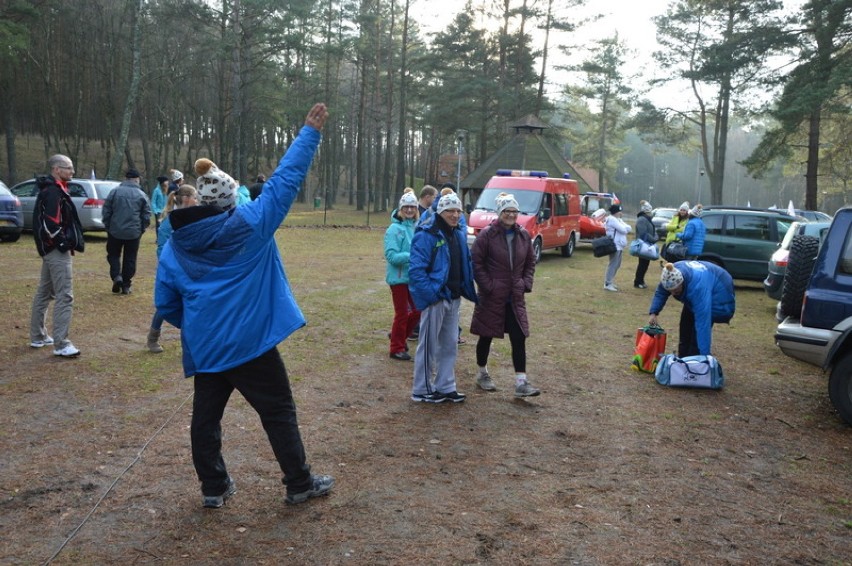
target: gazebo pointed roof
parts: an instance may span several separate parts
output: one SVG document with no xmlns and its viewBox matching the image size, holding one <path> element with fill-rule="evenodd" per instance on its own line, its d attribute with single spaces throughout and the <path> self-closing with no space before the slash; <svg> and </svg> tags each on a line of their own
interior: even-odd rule
<svg viewBox="0 0 852 566">
<path fill-rule="evenodd" d="M 545 170 L 552 177 L 562 177 L 565 173 L 578 182 L 580 193 L 593 190 L 577 171 L 540 133 L 547 125 L 535 116 L 528 115 L 512 126 L 517 132 L 503 147 L 499 149 L 474 170 L 461 180 L 460 189 L 477 191 L 482 189 L 489 179 L 496 174 L 497 169 Z"/>
</svg>

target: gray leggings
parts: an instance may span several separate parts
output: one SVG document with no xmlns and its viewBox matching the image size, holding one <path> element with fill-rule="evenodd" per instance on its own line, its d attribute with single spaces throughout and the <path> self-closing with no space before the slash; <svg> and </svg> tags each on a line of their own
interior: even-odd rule
<svg viewBox="0 0 852 566">
<path fill-rule="evenodd" d="M 610 285 L 614 284 L 614 280 L 617 272 L 621 265 L 623 250 L 619 250 L 610 255 L 609 263 L 606 271 L 605 280 L 605 285 Z"/>
</svg>

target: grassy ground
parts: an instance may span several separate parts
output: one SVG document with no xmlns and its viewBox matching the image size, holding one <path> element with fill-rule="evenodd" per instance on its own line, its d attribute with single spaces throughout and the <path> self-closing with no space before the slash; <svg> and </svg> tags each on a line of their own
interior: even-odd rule
<svg viewBox="0 0 852 566">
<path fill-rule="evenodd" d="M 469 401 L 459 406 L 425 406 L 409 402 L 412 364 L 388 359 L 387 333 L 392 313 L 381 248 L 384 226 L 348 228 L 297 227 L 319 213 L 297 207 L 277 236 L 293 291 L 309 323 L 280 346 L 293 383 L 306 449 L 315 472 L 335 474 L 338 483 L 331 497 L 294 508 L 284 507 L 278 470 L 255 414 L 238 395 L 232 399 L 223 422 L 226 459 L 240 490 L 223 510 L 203 511 L 188 449 L 192 382 L 181 378 L 178 331 L 165 327 L 163 355 L 148 354 L 144 348 L 156 264 L 152 234 L 144 236 L 134 295 L 111 295 L 102 236 L 88 235 L 87 252 L 75 258 L 75 310 L 71 339 L 84 352 L 78 360 L 62 360 L 27 346 L 30 303 L 41 265 L 30 236 L 0 246 L 2 327 L 0 379 L 0 562 L 76 564 L 345 564 L 852 564 L 852 502 L 850 429 L 833 414 L 822 371 L 783 356 L 772 343 L 774 306 L 757 283 L 737 284 L 737 316 L 714 333 L 714 350 L 726 368 L 727 386 L 722 392 L 671 390 L 629 369 L 635 329 L 645 323 L 652 290 L 632 289 L 633 258 L 626 258 L 617 278 L 622 293 L 603 292 L 604 260 L 593 258 L 588 245 L 581 245 L 572 259 L 545 252 L 529 302 L 532 335 L 529 341 L 529 376 L 544 393 L 526 402 L 512 399 L 509 341 L 495 341 L 489 366 L 501 390 L 490 395 L 474 389 L 474 336 L 458 351 L 457 382 Z M 671 303 L 660 318 L 663 325 L 675 330 L 680 308 Z M 467 326 L 473 308 L 465 303 L 461 318 Z"/>
</svg>

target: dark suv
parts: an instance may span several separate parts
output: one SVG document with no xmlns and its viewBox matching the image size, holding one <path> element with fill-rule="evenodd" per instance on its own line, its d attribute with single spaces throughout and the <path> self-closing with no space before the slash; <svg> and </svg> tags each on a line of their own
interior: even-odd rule
<svg viewBox="0 0 852 566">
<path fill-rule="evenodd" d="M 706 228 L 706 239 L 703 251 L 699 259 L 713 262 L 727 270 L 733 278 L 759 281 L 763 281 L 767 273 L 769 261 L 772 255 L 776 251 L 792 223 L 797 220 L 804 221 L 802 217 L 792 216 L 780 210 L 765 209 L 711 206 L 704 208 L 701 216 Z"/>
<path fill-rule="evenodd" d="M 831 370 L 829 381 L 829 397 L 843 420 L 852 425 L 852 207 L 838 210 L 818 252 L 804 296 L 800 318 L 788 317 L 777 328 L 775 336 L 776 345 L 787 355 Z"/>
</svg>

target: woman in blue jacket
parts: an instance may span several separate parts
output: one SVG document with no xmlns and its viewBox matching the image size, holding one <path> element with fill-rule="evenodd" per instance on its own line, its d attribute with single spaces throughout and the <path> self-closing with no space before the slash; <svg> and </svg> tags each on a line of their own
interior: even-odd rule
<svg viewBox="0 0 852 566">
<path fill-rule="evenodd" d="M 657 325 L 657 315 L 662 311 L 670 295 L 683 304 L 679 328 L 678 356 L 711 355 L 712 324 L 717 323 L 728 323 L 734 315 L 736 306 L 733 281 L 729 273 L 713 263 L 693 260 L 665 264 L 661 277 L 661 281 L 657 288 L 649 310 L 649 325 Z"/>
<path fill-rule="evenodd" d="M 411 358 L 407 351 L 406 339 L 412 335 L 420 320 L 420 313 L 415 306 L 408 286 L 409 276 L 410 250 L 418 217 L 417 199 L 412 188 L 406 188 L 399 202 L 399 207 L 391 214 L 391 223 L 384 236 L 384 253 L 386 261 L 386 281 L 390 287 L 394 309 L 394 317 L 390 337 L 390 358 L 409 362 Z"/>
<path fill-rule="evenodd" d="M 218 509 L 236 490 L 221 453 L 221 420 L 229 397 L 236 388 L 258 413 L 280 467 L 287 493 L 285 503 L 296 504 L 329 492 L 335 482 L 331 476 L 311 474 L 300 435 L 295 406 L 285 366 L 276 345 L 306 323 L 292 295 L 274 237 L 298 193 L 320 141 L 320 131 L 328 116 L 325 104 L 313 105 L 300 131 L 256 200 L 235 208 L 238 183 L 209 160 L 200 158 L 195 164 L 199 205 L 173 211 L 169 217 L 174 232 L 161 253 L 155 291 L 155 305 L 167 322 L 180 329 L 185 376 L 194 376 L 194 395 L 191 428 L 192 459 L 202 488 L 203 506 Z"/>
<path fill-rule="evenodd" d="M 706 227 L 700 218 L 702 211 L 702 205 L 698 204 L 689 211 L 689 219 L 682 232 L 676 232 L 676 238 L 682 241 L 687 249 L 685 259 L 697 259 L 703 251 L 706 237 Z"/>
</svg>

